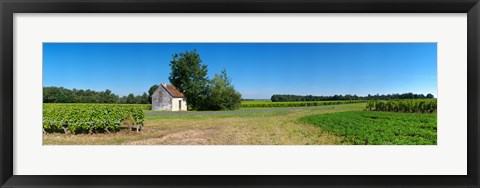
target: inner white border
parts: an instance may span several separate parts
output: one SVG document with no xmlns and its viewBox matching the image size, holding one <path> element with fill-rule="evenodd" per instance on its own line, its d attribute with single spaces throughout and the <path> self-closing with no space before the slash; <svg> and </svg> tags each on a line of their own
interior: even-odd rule
<svg viewBox="0 0 480 188">
<path fill-rule="evenodd" d="M 457 175 L 465 175 L 467 170 L 467 98 L 467 14 L 25 14 L 14 14 L 14 175 L 96 174 L 129 175 L 160 174 L 304 174 L 375 175 L 379 174 L 402 175 L 444 174 Z M 42 146 L 42 42 L 438 42 L 438 146 L 433 146 Z"/>
</svg>

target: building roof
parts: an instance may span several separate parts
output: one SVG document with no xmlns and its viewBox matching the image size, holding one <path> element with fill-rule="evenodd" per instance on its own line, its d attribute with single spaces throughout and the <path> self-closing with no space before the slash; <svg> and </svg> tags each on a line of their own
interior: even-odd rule
<svg viewBox="0 0 480 188">
<path fill-rule="evenodd" d="M 177 98 L 184 98 L 184 94 L 182 92 L 178 91 L 178 90 L 175 86 L 171 85 L 168 85 L 164 83 L 160 85 L 162 85 L 162 86 L 172 97 Z"/>
</svg>

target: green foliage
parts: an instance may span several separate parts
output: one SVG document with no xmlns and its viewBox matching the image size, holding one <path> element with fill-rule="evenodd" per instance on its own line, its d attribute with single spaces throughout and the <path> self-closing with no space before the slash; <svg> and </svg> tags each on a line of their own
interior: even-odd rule
<svg viewBox="0 0 480 188">
<path fill-rule="evenodd" d="M 151 105 L 152 106 L 151 104 L 133 104 L 131 105 L 139 108 L 143 110 L 151 110 L 152 109 Z"/>
<path fill-rule="evenodd" d="M 149 100 L 149 96 L 148 94 L 144 92 L 141 96 L 137 96 L 136 99 L 136 104 L 151 104 L 151 102 Z"/>
<path fill-rule="evenodd" d="M 435 97 L 431 94 L 427 94 L 426 96 L 422 94 L 405 93 L 401 94 L 397 94 L 379 95 L 380 94 L 364 96 L 350 95 L 349 94 L 345 95 L 323 96 L 316 96 L 308 95 L 304 96 L 300 95 L 277 95 L 279 94 L 272 95 L 271 100 L 274 102 L 281 102 L 304 101 L 313 101 L 336 100 L 378 100 L 401 99 L 432 99 Z"/>
<path fill-rule="evenodd" d="M 194 110 L 234 110 L 240 108 L 241 94 L 235 90 L 225 70 L 222 71 L 221 74 L 215 74 L 215 77 L 211 81 L 207 77 L 207 66 L 201 63 L 200 56 L 195 49 L 194 51 L 186 51 L 186 52 L 173 55 L 173 59 L 170 63 L 171 71 L 169 79 L 171 84 L 181 91 L 186 96 L 189 109 Z"/>
<path fill-rule="evenodd" d="M 130 93 L 127 97 L 126 100 L 126 104 L 135 104 L 135 98 L 134 94 Z"/>
<path fill-rule="evenodd" d="M 70 90 L 66 89 L 62 87 L 59 88 L 55 87 L 44 87 L 43 90 L 43 102 L 46 103 L 72 103 L 80 100 L 84 100 L 83 98 L 75 96 L 75 93 Z M 85 91 L 81 90 L 83 91 L 79 93 L 82 94 L 90 94 L 93 92 L 90 90 Z M 96 98 L 92 98 L 92 100 L 98 101 L 98 97 L 94 97 Z"/>
<path fill-rule="evenodd" d="M 121 125 L 127 121 L 133 125 L 142 125 L 145 117 L 144 114 L 143 109 L 151 107 L 144 105 L 131 105 L 109 104 L 44 104 L 43 109 L 43 128 L 48 131 L 58 131 L 63 130 L 72 134 L 83 133 L 90 133 L 103 132 L 118 131 Z"/>
<path fill-rule="evenodd" d="M 149 97 L 147 93 L 143 93 L 143 95 L 136 96 L 132 94 L 119 98 L 119 96 L 114 94 L 108 89 L 99 92 L 91 90 L 73 89 L 72 90 L 61 87 L 43 87 L 43 102 L 46 103 L 111 103 L 134 104 L 151 104 Z"/>
<path fill-rule="evenodd" d="M 160 85 L 156 85 L 156 84 L 152 86 L 151 86 L 148 91 L 148 103 L 151 104 L 152 102 L 152 95 L 154 94 L 155 90 L 157 90 L 159 86 Z"/>
<path fill-rule="evenodd" d="M 210 81 L 208 89 L 208 95 L 207 99 L 208 105 L 207 104 L 208 110 L 235 110 L 240 108 L 241 104 L 241 94 L 235 90 L 231 83 L 231 78 L 229 78 L 225 70 L 223 70 L 220 75 L 215 73 L 215 77 Z"/>
<path fill-rule="evenodd" d="M 186 97 L 189 108 L 195 110 L 202 109 L 202 105 L 205 105 L 204 102 L 206 100 L 208 79 L 207 76 L 207 66 L 201 63 L 200 56 L 195 49 L 194 51 L 187 51 L 183 53 L 174 54 L 173 59 L 170 63 L 171 68 L 171 72 L 169 78 L 170 83 L 182 92 Z"/>
<path fill-rule="evenodd" d="M 244 108 L 258 108 L 277 107 L 306 107 L 315 106 L 334 105 L 347 104 L 360 103 L 364 103 L 367 101 L 363 100 L 345 100 L 343 101 L 318 101 L 298 102 L 280 102 L 260 101 L 244 101 L 241 103 L 241 107 Z"/>
<path fill-rule="evenodd" d="M 404 99 L 402 100 L 395 100 L 379 101 L 375 100 L 373 101 L 369 101 L 368 100 L 366 109 L 372 111 L 387 111 L 394 112 L 417 113 L 433 113 L 437 108 L 437 100 L 435 99 Z"/>
<path fill-rule="evenodd" d="M 433 114 L 413 114 L 405 113 L 383 112 L 361 111 L 349 111 L 336 113 L 313 115 L 300 118 L 300 121 L 318 126 L 323 130 L 331 134 L 343 137 L 344 142 L 356 144 L 379 145 L 437 145 L 437 116 Z"/>
</svg>

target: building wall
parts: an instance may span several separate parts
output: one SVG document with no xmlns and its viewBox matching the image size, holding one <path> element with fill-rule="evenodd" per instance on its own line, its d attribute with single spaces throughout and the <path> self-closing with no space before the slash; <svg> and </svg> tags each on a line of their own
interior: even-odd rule
<svg viewBox="0 0 480 188">
<path fill-rule="evenodd" d="M 182 98 L 183 102 L 182 100 L 182 111 L 187 111 L 188 110 L 187 107 L 187 102 L 186 98 Z"/>
<path fill-rule="evenodd" d="M 172 111 L 180 111 L 180 105 L 179 107 L 180 102 L 178 101 L 181 101 L 181 111 L 187 111 L 186 99 L 184 98 L 172 98 Z"/>
<path fill-rule="evenodd" d="M 180 109 L 179 105 L 179 101 L 183 101 L 181 103 L 181 111 L 187 111 L 187 107 L 186 98 L 172 98 L 172 97 L 162 86 L 158 86 L 160 87 L 153 93 L 152 98 L 152 110 L 158 110 L 175 111 L 179 111 Z M 159 95 L 161 91 L 162 95 Z"/>
<path fill-rule="evenodd" d="M 171 111 L 172 109 L 172 99 L 173 99 L 169 93 L 161 86 L 159 86 L 159 87 L 154 93 L 152 96 L 152 110 L 166 110 Z M 162 93 L 160 96 L 160 92 Z"/>
</svg>

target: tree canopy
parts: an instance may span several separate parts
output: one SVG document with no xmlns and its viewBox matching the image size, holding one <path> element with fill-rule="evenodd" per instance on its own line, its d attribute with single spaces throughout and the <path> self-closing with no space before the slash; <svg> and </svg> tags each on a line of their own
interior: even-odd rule
<svg viewBox="0 0 480 188">
<path fill-rule="evenodd" d="M 240 108 L 241 104 L 241 94 L 235 90 L 231 82 L 231 78 L 229 78 L 225 69 L 219 74 L 215 74 L 214 78 L 209 82 L 208 93 L 208 108 L 211 110 L 234 110 Z"/>
<path fill-rule="evenodd" d="M 156 84 L 152 86 L 151 86 L 148 91 L 148 99 L 149 103 L 152 103 L 152 96 L 155 91 L 155 90 L 160 86 Z"/>
<path fill-rule="evenodd" d="M 188 107 L 193 110 L 232 110 L 240 108 L 241 97 L 240 93 L 235 90 L 232 84 L 232 79 L 228 77 L 225 69 L 219 74 L 215 74 L 214 78 L 210 80 L 207 76 L 208 71 L 207 69 L 207 65 L 203 64 L 197 51 L 193 50 L 194 51 L 187 51 L 173 55 L 173 59 L 170 63 L 171 71 L 169 79 L 170 83 L 186 95 Z"/>
<path fill-rule="evenodd" d="M 132 104 L 150 104 L 148 94 L 144 92 L 142 95 L 135 96 L 134 94 L 130 94 L 127 96 L 120 97 L 117 95 L 111 92 L 111 90 L 107 89 L 104 91 L 96 91 L 88 89 L 87 90 L 77 89 L 72 89 L 72 90 L 61 87 L 43 87 L 43 102 L 46 103 L 109 103 Z"/>
<path fill-rule="evenodd" d="M 206 99 L 208 79 L 207 75 L 208 71 L 207 69 L 207 65 L 202 64 L 200 57 L 196 50 L 188 51 L 176 54 L 173 55 L 173 59 L 170 63 L 171 68 L 171 72 L 169 78 L 170 83 L 182 92 L 186 96 L 189 109 L 198 110 L 202 109 L 206 106 L 204 103 Z"/>
</svg>

